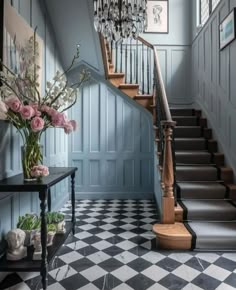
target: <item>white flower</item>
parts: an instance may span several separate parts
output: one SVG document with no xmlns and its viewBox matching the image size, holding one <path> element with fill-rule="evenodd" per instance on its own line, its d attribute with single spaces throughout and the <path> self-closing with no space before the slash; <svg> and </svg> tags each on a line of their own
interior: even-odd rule
<svg viewBox="0 0 236 290">
<path fill-rule="evenodd" d="M 4 102 L 0 100 L 0 113 L 7 113 L 8 110 L 5 103 Z"/>
<path fill-rule="evenodd" d="M 47 80 L 46 85 L 48 89 L 52 88 L 52 83 L 48 81 Z"/>
</svg>

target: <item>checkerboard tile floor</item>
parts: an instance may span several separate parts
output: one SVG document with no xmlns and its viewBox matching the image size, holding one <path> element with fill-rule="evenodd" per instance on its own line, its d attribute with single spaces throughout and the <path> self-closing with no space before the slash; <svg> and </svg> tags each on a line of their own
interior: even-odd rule
<svg viewBox="0 0 236 290">
<path fill-rule="evenodd" d="M 236 253 L 208 253 L 161 251 L 157 249 L 154 235 L 151 230 L 153 225 L 158 219 L 154 203 L 149 200 L 95 200 L 77 200 L 76 205 L 76 211 L 77 223 L 75 236 L 70 235 L 49 268 L 49 285 L 48 290 L 125 290 L 164 290 L 168 289 L 175 290 L 214 290 L 227 290 L 236 289 Z M 41 288 L 39 273 L 15 273 L 7 276 L 0 284 L 0 289 L 23 290 L 36 290 Z M 66 218 L 71 219 L 70 202 L 61 210 L 66 214 Z"/>
</svg>

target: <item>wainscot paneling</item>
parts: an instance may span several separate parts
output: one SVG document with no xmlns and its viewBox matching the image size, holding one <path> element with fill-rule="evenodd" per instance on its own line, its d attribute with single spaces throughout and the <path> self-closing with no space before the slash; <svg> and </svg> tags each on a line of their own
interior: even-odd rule
<svg viewBox="0 0 236 290">
<path fill-rule="evenodd" d="M 45 82 L 53 77 L 56 70 L 61 69 L 60 60 L 58 56 L 56 43 L 50 26 L 48 22 L 48 17 L 42 0 L 15 0 L 11 2 L 22 17 L 31 25 L 33 29 L 37 26 L 37 32 L 43 40 L 45 45 L 44 53 L 43 73 L 44 77 L 42 81 L 42 88 L 44 92 Z M 0 197 L 0 232 L 2 237 L 6 234 L 8 230 L 15 227 L 18 219 L 19 215 L 23 215 L 27 212 L 39 212 L 38 194 L 34 192 L 30 193 L 15 193 L 14 196 L 2 199 Z M 21 138 L 14 128 L 5 122 L 0 121 L 0 178 L 17 174 L 21 172 L 21 153 L 20 155 Z M 62 130 L 49 129 L 42 138 L 42 143 L 44 147 L 44 163 L 51 166 L 67 166 L 68 162 L 68 146 L 67 137 Z M 52 202 L 55 209 L 60 208 L 68 198 L 68 181 L 63 181 L 52 189 Z"/>
<path fill-rule="evenodd" d="M 192 79 L 193 87 L 192 91 L 197 105 L 202 108 L 209 121 L 209 125 L 213 128 L 215 137 L 218 141 L 221 151 L 225 153 L 227 163 L 233 168 L 236 175 L 236 156 L 235 152 L 236 144 L 236 134 L 235 130 L 236 118 L 236 84 L 235 80 L 236 70 L 236 41 L 233 42 L 224 49 L 220 51 L 219 46 L 219 26 L 221 22 L 230 12 L 236 5 L 235 0 L 222 0 L 204 27 L 195 38 L 192 47 L 192 61 L 193 65 L 192 72 Z"/>
<path fill-rule="evenodd" d="M 181 104 L 189 104 L 192 102 L 191 89 L 191 46 L 156 46 L 158 52 L 162 73 L 163 79 L 165 84 L 168 100 L 170 105 Z"/>
<path fill-rule="evenodd" d="M 114 91 L 104 83 L 97 80 L 93 79 L 80 90 L 77 104 L 71 109 L 71 118 L 79 120 L 79 130 L 72 134 L 69 142 L 69 161 L 71 165 L 79 168 L 76 178 L 76 193 L 78 198 L 148 198 L 152 197 L 154 191 L 153 172 L 153 141 L 152 118 L 150 114 L 126 96 L 121 96 L 119 92 Z"/>
</svg>

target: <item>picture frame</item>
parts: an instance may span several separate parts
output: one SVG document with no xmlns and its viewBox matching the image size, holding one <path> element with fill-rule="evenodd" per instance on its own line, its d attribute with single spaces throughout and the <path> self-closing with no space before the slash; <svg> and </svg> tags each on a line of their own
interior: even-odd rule
<svg viewBox="0 0 236 290">
<path fill-rule="evenodd" d="M 236 8 L 234 8 L 223 20 L 220 24 L 219 27 L 219 34 L 220 46 L 220 50 L 222 50 L 228 46 L 231 42 L 235 40 L 236 36 Z"/>
<path fill-rule="evenodd" d="M 151 33 L 168 34 L 169 32 L 169 1 L 167 0 L 148 0 L 147 3 L 147 27 L 145 31 L 145 33 Z"/>
</svg>

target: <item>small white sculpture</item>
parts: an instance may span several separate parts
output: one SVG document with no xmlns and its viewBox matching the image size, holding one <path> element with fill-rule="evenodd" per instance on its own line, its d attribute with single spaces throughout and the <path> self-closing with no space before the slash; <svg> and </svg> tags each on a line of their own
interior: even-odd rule
<svg viewBox="0 0 236 290">
<path fill-rule="evenodd" d="M 7 260 L 9 260 L 14 261 L 19 260 L 27 256 L 27 249 L 28 248 L 24 247 L 24 242 L 26 235 L 24 231 L 20 229 L 16 229 L 9 231 L 6 237 L 6 238 L 8 245 L 7 256 Z"/>
</svg>

